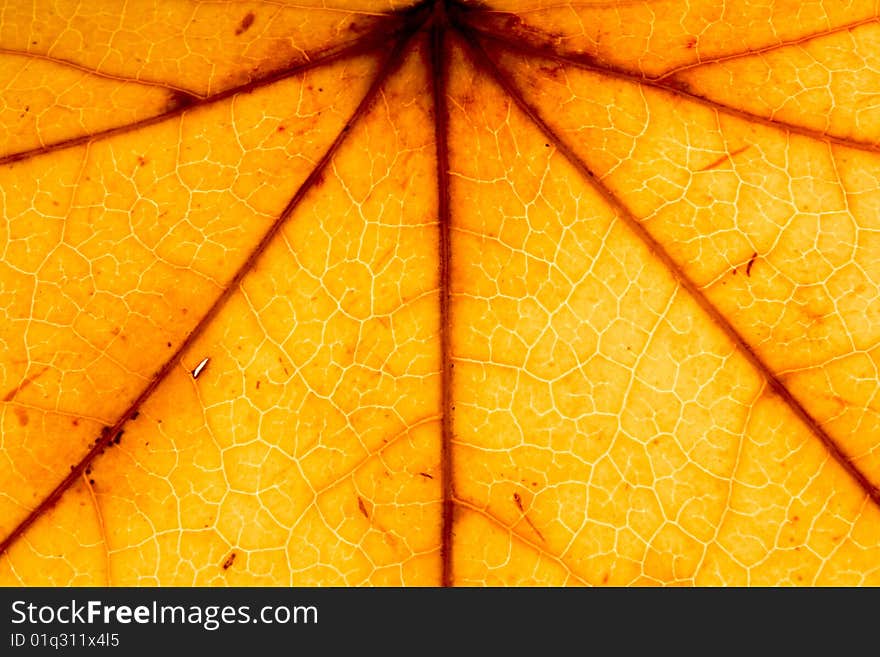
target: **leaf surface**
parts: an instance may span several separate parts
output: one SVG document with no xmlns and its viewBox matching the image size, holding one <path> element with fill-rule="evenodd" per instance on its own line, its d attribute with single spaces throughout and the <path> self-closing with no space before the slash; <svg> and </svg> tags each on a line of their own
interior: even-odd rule
<svg viewBox="0 0 880 657">
<path fill-rule="evenodd" d="M 9 128 L 0 144 L 0 344 L 0 428 L 0 583 L 100 585 L 876 584 L 880 467 L 878 408 L 878 148 L 875 113 L 876 5 L 647 2 L 359 4 L 166 3 L 29 10 L 10 2 L 0 35 L 1 122 Z"/>
</svg>

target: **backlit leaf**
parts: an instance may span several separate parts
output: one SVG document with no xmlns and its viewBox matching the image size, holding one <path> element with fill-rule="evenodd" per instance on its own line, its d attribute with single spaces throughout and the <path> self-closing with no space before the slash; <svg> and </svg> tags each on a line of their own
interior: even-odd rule
<svg viewBox="0 0 880 657">
<path fill-rule="evenodd" d="M 874 3 L 804 2 L 457 2 L 217 3 L 196 2 L 27 4 L 9 0 L 0 17 L 0 396 L 0 583 L 34 585 L 249 585 L 876 584 L 880 579 L 880 351 L 880 147 L 877 114 L 880 29 Z"/>
</svg>

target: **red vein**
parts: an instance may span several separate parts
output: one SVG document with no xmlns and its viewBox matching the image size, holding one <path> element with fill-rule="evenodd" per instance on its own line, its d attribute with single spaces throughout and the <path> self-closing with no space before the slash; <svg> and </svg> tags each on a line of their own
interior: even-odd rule
<svg viewBox="0 0 880 657">
<path fill-rule="evenodd" d="M 466 26 L 456 25 L 462 32 L 479 61 L 520 109 L 549 139 L 553 140 L 558 150 L 581 174 L 615 211 L 628 228 L 639 238 L 673 275 L 677 281 L 719 328 L 726 334 L 764 378 L 769 386 L 820 441 L 830 454 L 876 504 L 880 508 L 880 490 L 859 470 L 836 442 L 793 395 L 739 332 L 705 295 L 701 288 L 684 272 L 673 258 L 627 207 L 593 172 L 542 118 L 536 108 L 527 102 L 512 80 L 494 61 Z"/>
<path fill-rule="evenodd" d="M 520 512 L 521 516 L 536 534 L 542 542 L 546 543 L 546 539 L 528 515 L 523 505 L 521 496 L 515 492 L 513 498 L 516 505 Z"/>
<path fill-rule="evenodd" d="M 390 38 L 396 36 L 381 30 L 376 30 L 342 48 L 327 52 L 310 61 L 284 69 L 278 70 L 249 82 L 203 98 L 198 98 L 187 93 L 175 92 L 167 110 L 154 116 L 123 125 L 75 137 L 0 157 L 0 166 L 33 157 L 81 145 L 86 143 L 136 131 L 178 116 L 187 111 L 219 102 L 239 94 L 248 93 L 312 69 L 370 52 L 385 46 Z M 395 30 L 399 35 L 402 30 Z"/>
<path fill-rule="evenodd" d="M 727 53 L 702 59 L 698 61 L 682 65 L 669 70 L 652 79 L 661 80 L 687 70 L 710 64 L 734 60 L 751 56 L 763 54 L 790 46 L 802 45 L 823 37 L 853 30 L 868 24 L 880 21 L 880 17 L 874 15 L 790 39 L 784 39 L 774 43 L 744 51 Z M 615 0 L 610 2 L 582 3 L 561 3 L 557 5 L 546 5 L 542 7 L 528 10 L 516 10 L 517 17 L 529 14 L 540 13 L 559 8 L 570 9 L 578 7 L 589 8 L 603 8 L 629 6 L 642 6 L 646 5 L 646 0 L 620 1 Z M 473 16 L 481 15 L 510 15 L 510 11 L 495 10 L 479 8 L 480 9 L 463 8 Z"/>
<path fill-rule="evenodd" d="M 517 8 L 517 15 L 524 15 L 541 13 L 553 10 L 563 9 L 567 10 L 576 9 L 598 9 L 643 6 L 654 4 L 658 4 L 668 0 L 598 0 L 590 2 L 561 2 L 523 9 Z M 487 8 L 481 6 L 477 9 L 466 8 L 475 13 L 478 11 L 485 14 L 509 14 L 510 11 Z"/>
<path fill-rule="evenodd" d="M 48 370 L 48 366 L 44 366 L 43 368 L 34 374 L 26 377 L 15 387 L 8 392 L 2 399 L 3 402 L 10 402 L 14 400 L 16 396 L 30 385 L 44 373 Z"/>
<path fill-rule="evenodd" d="M 1 555 L 44 513 L 58 502 L 61 497 L 77 480 L 96 457 L 105 450 L 119 433 L 124 425 L 174 369 L 183 355 L 218 314 L 280 230 L 307 193 L 321 180 L 323 173 L 334 154 L 350 132 L 350 128 L 365 114 L 378 95 L 385 81 L 400 63 L 402 54 L 415 30 L 413 26 L 399 37 L 376 75 L 364 97 L 343 128 L 246 260 L 238 269 L 227 285 L 193 329 L 167 361 L 162 365 L 145 388 L 120 416 L 112 427 L 105 429 L 90 451 L 75 465 L 71 467 L 69 474 L 12 531 L 0 544 Z"/>
<path fill-rule="evenodd" d="M 105 565 L 107 576 L 107 580 L 104 586 L 111 587 L 111 564 L 110 545 L 107 536 L 103 515 L 90 479 L 87 475 L 83 474 L 82 477 L 84 485 L 89 493 L 95 512 L 104 549 L 105 555 Z"/>
<path fill-rule="evenodd" d="M 880 144 L 873 142 L 841 137 L 774 118 L 770 118 L 731 106 L 698 94 L 685 88 L 682 82 L 644 77 L 608 64 L 583 61 L 574 57 L 561 55 L 549 49 L 532 45 L 521 41 L 512 41 L 500 34 L 461 23 L 456 23 L 476 42 L 479 37 L 493 41 L 510 50 L 524 55 L 541 58 L 589 71 L 612 78 L 654 89 L 690 100 L 724 114 L 769 127 L 786 131 L 813 139 L 863 151 L 874 152 L 880 151 Z"/>
<path fill-rule="evenodd" d="M 574 567 L 565 560 L 565 552 L 558 556 L 549 551 L 546 546 L 542 546 L 516 528 L 516 525 L 511 526 L 486 508 L 479 506 L 472 502 L 464 500 L 456 500 L 456 504 L 471 511 L 504 530 L 514 539 L 529 547 L 542 556 L 557 563 L 567 572 L 569 576 L 580 584 L 586 586 L 592 586 L 592 584 L 576 573 Z"/>
<path fill-rule="evenodd" d="M 118 82 L 154 87 L 179 92 L 197 98 L 204 98 L 205 96 L 194 92 L 185 88 L 163 82 L 144 80 L 104 72 L 93 69 L 73 61 L 45 54 L 0 47 L 0 55 L 8 55 L 40 60 L 60 65 L 93 76 Z"/>
<path fill-rule="evenodd" d="M 438 185 L 439 238 L 438 243 L 439 277 L 441 384 L 441 476 L 442 498 L 441 557 L 442 570 L 441 579 L 442 586 L 448 587 L 453 585 L 453 543 L 454 503 L 452 442 L 453 438 L 452 413 L 452 368 L 449 328 L 450 324 L 450 229 L 448 127 L 448 108 L 446 96 L 447 78 L 447 64 L 445 34 L 448 26 L 443 3 L 437 3 L 431 34 L 431 59 L 433 78 L 433 94 Z"/>
<path fill-rule="evenodd" d="M 701 172 L 713 169 L 728 161 L 732 163 L 733 158 L 751 148 L 751 145 L 746 145 L 731 152 L 726 153 L 707 165 L 699 169 Z"/>
<path fill-rule="evenodd" d="M 878 16 L 871 16 L 822 31 L 804 35 L 795 39 L 783 40 L 777 43 L 742 52 L 732 53 L 705 58 L 698 61 L 673 68 L 654 79 L 661 80 L 672 77 L 679 73 L 706 65 L 731 61 L 756 55 L 761 55 L 791 46 L 803 45 L 820 38 L 856 29 L 865 25 L 878 22 Z"/>
</svg>

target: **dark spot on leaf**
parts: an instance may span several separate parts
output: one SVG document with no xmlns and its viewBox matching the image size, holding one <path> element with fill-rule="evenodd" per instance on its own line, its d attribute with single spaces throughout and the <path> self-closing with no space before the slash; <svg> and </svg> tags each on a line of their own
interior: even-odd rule
<svg viewBox="0 0 880 657">
<path fill-rule="evenodd" d="M 751 257 L 746 267 L 746 275 L 750 277 L 750 273 L 758 254 L 754 252 Z"/>
<path fill-rule="evenodd" d="M 79 420 L 77 419 L 73 419 L 71 422 L 72 425 L 75 426 L 79 426 Z"/>
<path fill-rule="evenodd" d="M 139 410 L 135 410 L 132 414 L 130 419 L 135 420 L 139 417 L 140 413 Z"/>
<path fill-rule="evenodd" d="M 525 27 L 525 23 L 521 17 L 512 13 L 504 13 L 499 16 L 500 22 L 505 29 L 509 31 L 517 31 Z"/>
<path fill-rule="evenodd" d="M 187 107 L 197 100 L 195 96 L 181 90 L 170 90 L 168 99 L 166 102 L 165 112 L 170 112 Z"/>
<path fill-rule="evenodd" d="M 513 495 L 513 498 L 517 506 L 522 513 L 524 511 L 521 497 L 516 491 Z"/>
<path fill-rule="evenodd" d="M 554 80 L 559 80 L 563 77 L 564 73 L 564 69 L 562 65 L 548 65 L 546 66 L 541 66 L 540 69 L 541 74 L 547 78 Z"/>
<path fill-rule="evenodd" d="M 680 91 L 686 93 L 691 93 L 691 87 L 689 83 L 683 80 L 674 77 L 670 77 L 664 81 L 664 84 L 672 88 Z"/>
<path fill-rule="evenodd" d="M 15 414 L 20 425 L 23 426 L 27 425 L 29 421 L 29 418 L 26 410 L 22 408 L 15 408 Z"/>
<path fill-rule="evenodd" d="M 92 478 L 90 478 L 89 481 L 90 484 L 93 485 L 95 484 L 95 480 Z"/>
<path fill-rule="evenodd" d="M 226 570 L 233 565 L 236 557 L 236 552 L 232 551 L 229 555 L 224 561 L 222 565 L 223 570 Z M 205 527 L 209 527 L 206 524 Z"/>
<path fill-rule="evenodd" d="M 433 476 L 428 473 L 424 472 L 419 472 L 419 476 L 420 474 L 421 476 L 429 479 L 433 479 Z"/>
<path fill-rule="evenodd" d="M 146 157 L 142 156 L 138 156 L 137 158 L 139 166 L 144 166 L 148 161 Z"/>
<path fill-rule="evenodd" d="M 277 129 L 278 132 L 284 132 L 285 130 L 285 126 L 283 125 L 279 125 Z"/>
<path fill-rule="evenodd" d="M 242 34 L 250 28 L 254 22 L 255 16 L 253 12 L 248 12 L 242 19 L 238 27 L 235 31 L 235 33 L 237 36 Z"/>
<path fill-rule="evenodd" d="M 358 506 L 360 511 L 365 517 L 369 518 L 369 515 L 366 508 L 364 503 L 361 497 L 358 496 Z"/>
<path fill-rule="evenodd" d="M 697 41 L 696 37 L 689 37 L 685 43 L 685 47 L 688 49 L 693 49 L 696 45 Z"/>
</svg>

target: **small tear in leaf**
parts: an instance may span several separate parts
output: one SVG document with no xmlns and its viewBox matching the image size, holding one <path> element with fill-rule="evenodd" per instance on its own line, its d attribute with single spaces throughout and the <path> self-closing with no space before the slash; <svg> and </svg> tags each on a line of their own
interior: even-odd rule
<svg viewBox="0 0 880 657">
<path fill-rule="evenodd" d="M 203 372 L 207 365 L 210 359 L 209 357 L 205 357 L 191 372 L 193 379 L 197 379 L 202 372 Z"/>
</svg>

